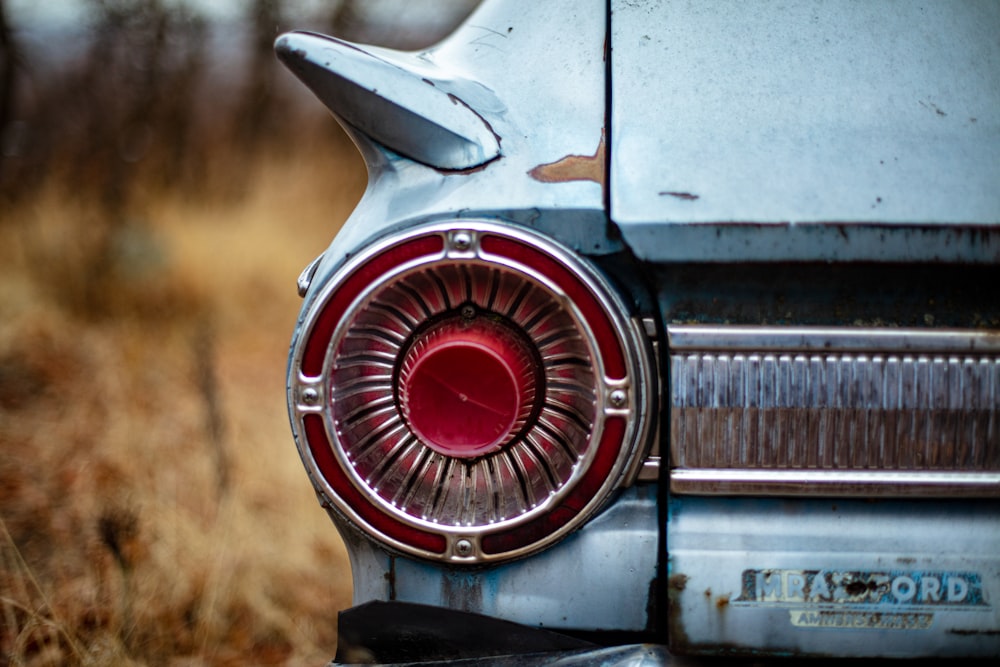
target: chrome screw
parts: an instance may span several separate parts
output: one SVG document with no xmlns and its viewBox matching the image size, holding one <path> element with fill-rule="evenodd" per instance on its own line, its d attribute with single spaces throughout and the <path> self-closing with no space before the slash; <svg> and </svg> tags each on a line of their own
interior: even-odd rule
<svg viewBox="0 0 1000 667">
<path fill-rule="evenodd" d="M 313 388 L 307 388 L 302 391 L 301 398 L 304 404 L 311 406 L 318 404 L 319 400 L 319 392 Z"/>
<path fill-rule="evenodd" d="M 456 541 L 455 548 L 456 554 L 461 557 L 467 557 L 471 555 L 473 550 L 473 544 L 467 539 L 460 539 Z"/>
<path fill-rule="evenodd" d="M 469 233 L 460 231 L 453 234 L 452 239 L 452 248 L 459 251 L 466 251 L 470 249 L 472 245 L 472 238 Z"/>
<path fill-rule="evenodd" d="M 609 400 L 612 407 L 621 408 L 625 406 L 627 402 L 627 397 L 625 391 L 620 389 L 616 389 L 610 393 Z"/>
</svg>

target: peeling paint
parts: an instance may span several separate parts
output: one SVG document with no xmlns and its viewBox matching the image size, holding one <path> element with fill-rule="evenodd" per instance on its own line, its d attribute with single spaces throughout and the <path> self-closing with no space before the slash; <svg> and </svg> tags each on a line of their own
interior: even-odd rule
<svg viewBox="0 0 1000 667">
<path fill-rule="evenodd" d="M 538 181 L 546 183 L 560 183 L 574 181 L 592 181 L 604 187 L 606 178 L 605 138 L 602 130 L 602 135 L 596 151 L 592 156 L 569 155 L 554 162 L 539 165 L 529 171 L 528 175 Z"/>
</svg>

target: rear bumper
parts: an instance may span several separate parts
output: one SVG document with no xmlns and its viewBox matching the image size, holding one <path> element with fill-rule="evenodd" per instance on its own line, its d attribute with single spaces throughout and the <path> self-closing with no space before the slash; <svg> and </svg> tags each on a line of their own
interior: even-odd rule
<svg viewBox="0 0 1000 667">
<path fill-rule="evenodd" d="M 485 658 L 478 657 L 449 660 L 397 663 L 392 664 L 414 667 L 553 667 L 658 667 L 665 665 L 693 665 L 697 663 L 670 655 L 665 646 L 646 644 L 631 644 L 622 646 L 577 650 L 556 651 L 526 654 L 516 653 Z M 328 667 L 347 664 L 334 661 Z"/>
<path fill-rule="evenodd" d="M 663 645 L 638 644 L 604 647 L 573 637 L 488 616 L 438 607 L 400 602 L 371 602 L 340 613 L 338 652 L 334 664 L 354 664 L 467 665 L 490 665 L 494 667 L 533 665 L 585 666 L 604 665 L 625 665 L 636 666 L 669 664 L 673 660 Z"/>
</svg>

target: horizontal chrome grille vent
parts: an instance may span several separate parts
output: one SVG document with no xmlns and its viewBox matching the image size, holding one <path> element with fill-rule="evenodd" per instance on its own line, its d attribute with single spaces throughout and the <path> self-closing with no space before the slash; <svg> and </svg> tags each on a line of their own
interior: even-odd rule
<svg viewBox="0 0 1000 667">
<path fill-rule="evenodd" d="M 994 332 L 742 327 L 673 326 L 668 327 L 671 367 L 671 410 L 670 423 L 671 489 L 678 493 L 723 494 L 791 494 L 913 496 L 1000 496 L 1000 335 Z"/>
</svg>

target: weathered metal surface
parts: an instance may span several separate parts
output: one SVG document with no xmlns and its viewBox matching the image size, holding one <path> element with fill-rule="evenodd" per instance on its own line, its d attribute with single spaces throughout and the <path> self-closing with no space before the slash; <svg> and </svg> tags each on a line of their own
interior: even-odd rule
<svg viewBox="0 0 1000 667">
<path fill-rule="evenodd" d="M 450 71 L 470 85 L 459 100 L 493 130 L 502 155 L 475 168 L 455 170 L 417 162 L 350 127 L 370 169 L 367 195 L 303 285 L 305 318 L 334 274 L 370 243 L 417 224 L 472 219 L 531 227 L 592 258 L 639 304 L 647 277 L 658 293 L 662 321 L 837 325 L 998 327 L 1000 304 L 989 292 L 1000 264 L 998 25 L 997 4 L 831 3 L 786 2 L 720 7 L 695 3 L 611 1 L 613 35 L 605 35 L 608 5 L 601 0 L 486 3 L 453 37 L 415 58 L 434 72 Z M 670 548 L 670 638 L 677 650 L 721 654 L 997 655 L 1000 508 L 995 501 L 826 502 L 674 496 L 667 525 L 659 525 L 656 486 L 639 483 L 579 530 L 544 552 L 517 562 L 466 570 L 396 556 L 341 523 L 355 575 L 355 601 L 407 600 L 465 609 L 536 626 L 607 631 L 647 631 L 657 627 L 658 560 Z M 322 388 L 307 382 L 290 390 L 298 410 L 314 409 L 324 398 Z M 842 490 L 853 488 L 835 476 L 859 470 L 824 470 Z M 606 83 L 612 83 L 611 127 L 606 127 Z M 408 56 L 368 50 L 388 63 Z M 849 349 L 838 358 L 855 360 L 867 350 Z M 963 359 L 968 352 L 954 349 L 941 359 Z M 929 272 L 911 262 L 940 262 Z M 612 80 L 604 80 L 610 46 Z M 645 261 L 641 275 L 630 255 Z M 859 481 L 870 490 L 881 478 Z"/>
<path fill-rule="evenodd" d="M 443 570 L 431 564 L 391 555 L 372 543 L 353 536 L 350 531 L 343 531 L 351 547 L 355 606 L 373 600 L 396 600 L 422 603 L 484 614 L 532 626 L 607 631 L 648 631 L 656 628 L 656 582 L 660 534 L 658 524 L 657 485 L 638 484 L 622 492 L 614 503 L 589 523 L 552 548 L 526 559 L 480 570 Z"/>
<path fill-rule="evenodd" d="M 937 501 L 933 502 L 785 500 L 673 497 L 668 517 L 670 647 L 675 652 L 708 654 L 913 657 L 932 655 L 994 657 L 1000 654 L 1000 507 L 996 502 Z"/>
<path fill-rule="evenodd" d="M 567 156 L 592 156 L 604 133 L 606 116 L 605 89 L 606 3 L 602 0 L 554 0 L 540 3 L 484 2 L 460 28 L 438 45 L 416 54 L 403 54 L 361 45 L 369 57 L 359 54 L 353 60 L 382 62 L 377 67 L 395 73 L 418 91 L 416 100 L 439 91 L 454 95 L 455 112 L 468 117 L 458 107 L 466 107 L 485 122 L 499 141 L 500 156 L 475 169 L 439 169 L 401 156 L 402 144 L 389 148 L 378 142 L 388 132 L 403 128 L 392 105 L 381 97 L 382 85 L 369 82 L 343 101 L 327 99 L 333 107 L 341 103 L 356 105 L 358 113 L 390 124 L 369 136 L 347 123 L 346 128 L 362 151 L 369 171 L 369 189 L 327 252 L 312 284 L 320 284 L 354 249 L 394 229 L 425 221 L 469 217 L 509 221 L 549 233 L 576 250 L 589 254 L 607 254 L 621 250 L 620 240 L 609 235 L 601 184 L 590 180 L 539 181 L 528 174 L 539 165 L 554 163 Z M 431 137 L 423 137 L 420 152 L 437 150 Z M 412 99 L 412 89 L 406 95 L 391 93 L 400 106 Z M 314 89 L 326 85 L 314 79 Z M 412 72 L 422 73 L 414 83 Z"/>
<path fill-rule="evenodd" d="M 611 215 L 638 256 L 649 261 L 772 261 L 779 260 L 1000 262 L 1000 258 L 1000 61 L 1000 5 L 989 0 L 955 3 L 769 1 L 752 3 L 644 2 L 612 1 Z"/>
<path fill-rule="evenodd" d="M 556 237 L 575 251 L 604 258 L 609 266 L 621 263 L 623 245 L 608 227 L 602 187 L 604 163 L 599 151 L 606 121 L 606 3 L 602 0 L 555 0 L 539 3 L 486 2 L 449 39 L 415 57 L 433 72 L 450 71 L 481 90 L 459 96 L 499 137 L 501 155 L 478 168 L 459 170 L 436 168 L 409 158 L 389 148 L 346 123 L 370 170 L 367 194 L 312 271 L 303 279 L 304 303 L 292 345 L 305 334 L 308 319 L 334 274 L 363 249 L 394 232 L 426 223 L 441 224 L 456 220 L 475 220 L 532 228 Z M 339 522 L 351 559 L 356 601 L 399 599 L 464 608 L 534 625 L 605 630 L 644 630 L 651 627 L 659 546 L 655 486 L 638 484 L 624 491 L 616 504 L 551 549 L 529 559 L 480 570 L 460 570 L 404 558 L 377 547 L 355 527 Z M 293 374 L 289 389 L 293 412 L 319 411 L 329 395 L 319 382 L 302 382 Z M 368 55 L 391 64 L 404 56 L 367 48 Z M 584 171 L 543 166 L 575 163 L 567 156 L 584 156 Z M 361 94 L 362 106 L 376 94 L 372 85 Z M 589 582 L 567 590 L 566 580 Z M 624 285 L 632 281 L 630 269 L 623 269 Z"/>
<path fill-rule="evenodd" d="M 671 488 L 678 493 L 733 493 L 877 495 L 1000 496 L 1000 333 L 989 331 L 681 326 L 667 328 L 671 357 Z"/>
</svg>

